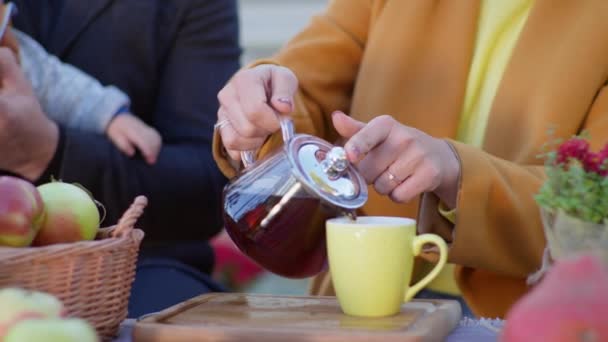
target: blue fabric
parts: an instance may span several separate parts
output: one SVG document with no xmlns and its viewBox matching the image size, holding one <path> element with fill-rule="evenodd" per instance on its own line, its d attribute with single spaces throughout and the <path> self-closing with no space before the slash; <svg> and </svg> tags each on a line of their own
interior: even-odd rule
<svg viewBox="0 0 608 342">
<path fill-rule="evenodd" d="M 37 183 L 47 182 L 51 175 L 64 181 L 81 183 L 104 205 L 107 212 L 105 224 L 114 224 L 138 194 L 148 196 L 149 204 L 137 225 L 145 231 L 141 260 L 131 303 L 132 315 L 155 310 L 213 288 L 205 272 L 210 272 L 213 259 L 207 240 L 221 229 L 221 193 L 226 180 L 218 169 L 211 152 L 212 135 L 218 107 L 217 93 L 238 69 L 240 56 L 237 0 L 13 0 L 20 10 L 13 20 L 15 27 L 37 40 L 48 52 L 92 75 L 105 85 L 115 85 L 131 97 L 131 112 L 158 130 L 163 138 L 163 146 L 155 165 L 149 166 L 140 157 L 128 158 L 105 136 L 62 127 L 61 144 L 44 175 Z M 146 264 L 149 257 L 165 259 L 164 266 Z"/>
<path fill-rule="evenodd" d="M 51 35 L 52 35 L 58 21 L 59 15 L 63 7 L 65 0 L 37 0 L 35 10 L 32 14 L 36 17 L 34 21 L 37 23 L 37 28 L 44 37 L 46 39 L 50 39 Z"/>
<path fill-rule="evenodd" d="M 175 259 L 156 257 L 144 257 L 138 262 L 135 280 L 133 284 L 128 307 L 128 318 L 137 318 L 147 314 L 159 311 L 199 295 L 211 292 L 225 292 L 224 288 L 217 284 L 206 274 Z"/>
<path fill-rule="evenodd" d="M 114 115 L 114 116 L 118 116 L 118 115 L 130 113 L 130 106 L 123 106 L 119 108 Z"/>
<path fill-rule="evenodd" d="M 460 303 L 462 309 L 462 313 L 463 317 L 470 318 L 475 318 L 475 316 L 466 303 L 462 297 L 456 296 L 451 295 L 431 290 L 427 289 L 422 289 L 414 298 L 425 299 L 444 299 L 455 300 Z"/>
<path fill-rule="evenodd" d="M 221 193 L 226 181 L 212 157 L 212 135 L 218 107 L 217 93 L 238 69 L 240 56 L 237 0 L 65 0 L 56 18 L 57 22 L 51 35 L 39 23 L 55 15 L 40 6 L 42 0 L 14 0 L 20 11 L 14 19 L 15 26 L 41 43 L 50 53 L 92 75 L 105 85 L 113 84 L 130 96 L 132 113 L 158 130 L 163 138 L 163 146 L 155 165 L 147 165 L 141 157 L 130 158 L 119 151 L 106 136 L 65 128 L 65 146 L 58 153 L 53 169 L 46 172 L 64 181 L 82 183 L 107 209 L 106 223 L 115 223 L 137 195 L 147 195 L 150 204 L 138 224 L 145 232 L 147 241 L 205 241 L 221 229 Z"/>
<path fill-rule="evenodd" d="M 500 340 L 500 334 L 505 322 L 497 319 L 475 319 L 463 318 L 460 322 L 457 328 L 450 334 L 446 340 L 446 342 L 494 342 Z"/>
</svg>

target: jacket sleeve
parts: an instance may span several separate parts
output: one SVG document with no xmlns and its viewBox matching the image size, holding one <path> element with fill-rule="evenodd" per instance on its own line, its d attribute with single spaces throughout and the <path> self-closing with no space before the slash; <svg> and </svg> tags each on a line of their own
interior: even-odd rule
<svg viewBox="0 0 608 342">
<path fill-rule="evenodd" d="M 217 93 L 239 66 L 238 25 L 236 0 L 192 1 L 192 7 L 186 10 L 170 52 L 165 58 L 160 74 L 160 81 L 153 126 L 162 134 L 164 143 L 156 164 L 149 166 L 140 158 L 129 158 L 121 153 L 103 136 L 72 129 L 65 129 L 65 145 L 57 158 L 61 159 L 59 170 L 47 170 L 47 175 L 53 173 L 65 181 L 72 181 L 81 183 L 95 194 L 97 199 L 105 205 L 108 212 L 108 224 L 114 223 L 137 195 L 146 195 L 149 199 L 149 205 L 138 225 L 146 231 L 146 240 L 168 241 L 177 240 L 204 240 L 215 234 L 221 227 L 220 213 L 221 193 L 226 180 L 219 171 L 211 156 L 211 137 L 217 109 Z"/>
<path fill-rule="evenodd" d="M 313 17 L 307 28 L 297 35 L 272 59 L 256 61 L 252 66 L 266 63 L 282 65 L 292 70 L 299 80 L 299 90 L 295 99 L 295 109 L 292 117 L 298 133 L 305 133 L 322 137 L 330 141 L 336 139 L 337 135 L 329 121 L 329 114 L 335 110 L 349 111 L 351 96 L 366 42 L 372 10 L 372 0 L 332 0 L 323 14 Z M 229 177 L 233 177 L 237 171 L 229 161 L 223 150 L 219 134 L 214 135 L 214 156 L 223 173 Z M 258 154 L 264 155 L 283 143 L 280 132 L 271 136 Z"/>
<path fill-rule="evenodd" d="M 104 133 L 115 113 L 121 108 L 130 104 L 130 98 L 115 86 L 104 86 L 91 76 L 68 64 L 63 63 L 57 58 L 49 53 L 36 41 L 20 31 L 14 30 L 20 49 L 20 62 L 23 72 L 31 83 L 34 91 L 45 113 L 53 120 L 67 127 L 80 129 L 97 133 Z"/>
<path fill-rule="evenodd" d="M 546 242 L 541 224 L 539 209 L 534 198 L 546 177 L 542 166 L 521 165 L 498 158 L 468 145 L 452 141 L 451 143 L 460 160 L 461 166 L 460 188 L 458 195 L 456 220 L 453 226 L 437 210 L 438 199 L 433 194 L 426 194 L 422 197 L 419 215 L 419 231 L 437 233 L 451 243 L 450 260 L 455 263 L 471 269 L 481 269 L 511 277 L 524 278 L 538 269 Z M 604 87 L 598 94 L 582 128 L 590 133 L 592 148 L 599 149 L 608 139 L 608 88 Z"/>
</svg>

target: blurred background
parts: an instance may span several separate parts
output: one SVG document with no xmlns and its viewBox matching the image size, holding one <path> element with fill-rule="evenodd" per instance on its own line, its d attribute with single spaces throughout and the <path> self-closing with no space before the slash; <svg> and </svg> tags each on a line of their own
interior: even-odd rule
<svg viewBox="0 0 608 342">
<path fill-rule="evenodd" d="M 305 27 L 313 15 L 321 13 L 328 1 L 322 0 L 239 0 L 241 45 L 243 49 L 242 64 L 245 65 L 257 59 L 270 57 L 284 44 L 299 31 Z M 252 262 L 237 249 L 226 234 L 222 233 L 212 241 L 216 254 L 216 265 L 214 278 L 231 290 L 244 292 L 301 295 L 307 294 L 309 279 L 302 279 L 298 280 L 283 278 L 264 271 Z"/>
<path fill-rule="evenodd" d="M 242 61 L 245 64 L 257 59 L 270 56 L 275 52 L 289 39 L 306 26 L 312 16 L 321 12 L 327 4 L 328 0 L 239 0 L 239 7 L 241 19 L 241 44 L 244 49 Z"/>
</svg>

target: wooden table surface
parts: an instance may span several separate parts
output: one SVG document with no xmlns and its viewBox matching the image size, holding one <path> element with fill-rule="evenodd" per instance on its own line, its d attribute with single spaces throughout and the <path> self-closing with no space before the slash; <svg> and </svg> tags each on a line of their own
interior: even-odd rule
<svg viewBox="0 0 608 342">
<path fill-rule="evenodd" d="M 442 308 L 452 313 L 436 315 L 442 301 L 429 301 L 411 302 L 403 306 L 402 313 L 396 316 L 379 319 L 364 319 L 346 316 L 342 314 L 334 297 L 304 297 L 239 294 L 205 294 L 138 321 L 136 335 L 140 339 L 132 339 L 136 320 L 128 320 L 123 323 L 119 336 L 114 342 L 166 341 L 229 340 L 252 340 L 329 341 L 376 340 L 393 341 L 446 340 L 451 342 L 470 341 L 497 341 L 503 321 L 498 320 L 477 320 L 466 318 L 460 320 L 460 310 L 453 311 L 451 305 Z M 416 329 L 411 330 L 410 325 L 414 325 Z"/>
<path fill-rule="evenodd" d="M 504 325 L 504 321 L 487 319 L 476 319 L 478 320 L 464 318 L 459 323 L 455 330 L 447 337 L 446 342 L 490 342 L 497 341 L 500 328 Z M 132 330 L 135 323 L 135 319 L 127 319 L 122 324 L 119 335 L 113 342 L 133 342 L 132 335 Z"/>
<path fill-rule="evenodd" d="M 388 317 L 368 318 L 348 316 L 343 313 L 335 297 L 286 296 L 237 293 L 212 293 L 199 296 L 139 320 L 135 325 L 133 336 L 135 341 L 181 341 L 185 342 L 206 341 L 234 341 L 249 340 L 272 341 L 360 341 L 379 340 L 390 342 L 436 341 L 445 339 L 458 324 L 462 315 L 460 304 L 453 300 L 424 300 L 416 299 L 402 305 L 399 313 Z"/>
</svg>

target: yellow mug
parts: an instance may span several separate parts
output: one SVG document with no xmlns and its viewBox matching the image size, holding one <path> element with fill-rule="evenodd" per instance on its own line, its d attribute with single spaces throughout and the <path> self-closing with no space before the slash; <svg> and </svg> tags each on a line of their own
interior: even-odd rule
<svg viewBox="0 0 608 342">
<path fill-rule="evenodd" d="M 335 292 L 343 312 L 348 315 L 364 317 L 380 317 L 393 315 L 399 313 L 402 303 L 409 301 L 422 289 L 437 276 L 447 261 L 447 245 L 439 235 L 430 234 L 416 235 L 416 221 L 412 219 L 395 217 L 366 216 L 358 217 L 355 221 L 345 217 L 326 220 L 327 245 L 329 265 Z M 440 253 L 439 261 L 429 274 L 410 287 L 414 257 L 421 253 L 422 247 L 428 243 L 436 244 Z"/>
</svg>

